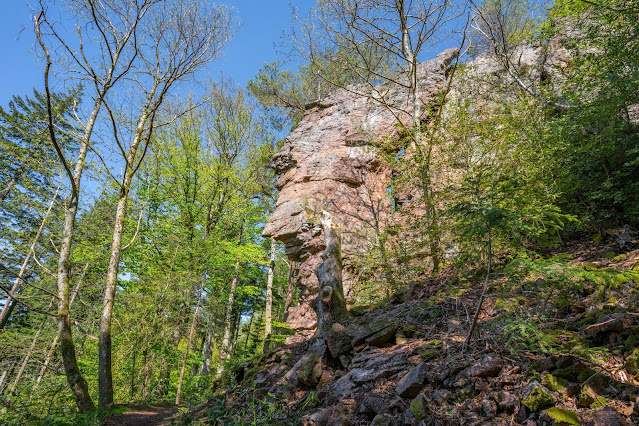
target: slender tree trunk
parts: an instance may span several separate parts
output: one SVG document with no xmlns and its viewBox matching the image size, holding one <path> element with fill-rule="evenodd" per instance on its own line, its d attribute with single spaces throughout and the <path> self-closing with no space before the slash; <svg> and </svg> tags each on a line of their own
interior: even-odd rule
<svg viewBox="0 0 639 426">
<path fill-rule="evenodd" d="M 135 387 L 135 372 L 136 362 L 137 350 L 134 350 L 131 370 L 130 391 L 129 400 L 132 401 L 134 397 Z"/>
<path fill-rule="evenodd" d="M 202 376 L 210 373 L 211 360 L 214 340 L 215 330 L 215 323 L 212 317 L 208 328 L 207 333 L 204 344 L 203 352 L 202 353 L 203 361 L 198 374 Z"/>
<path fill-rule="evenodd" d="M 492 263 L 492 247 L 491 228 L 489 224 L 487 228 L 488 238 L 487 246 L 488 250 L 488 254 L 487 271 L 480 298 L 475 314 L 472 321 L 470 329 L 463 347 L 463 352 L 465 352 L 469 345 L 474 331 L 475 330 L 483 302 L 488 286 Z"/>
<path fill-rule="evenodd" d="M 0 378 L 0 395 L 2 395 L 8 385 L 8 379 L 15 367 L 16 362 L 15 360 L 11 360 L 7 365 L 7 366 L 3 372 L 2 376 Z"/>
<path fill-rule="evenodd" d="M 243 353 L 243 358 L 245 358 L 248 344 L 250 337 L 252 326 L 254 320 L 254 316 L 255 312 L 253 311 L 252 310 L 250 320 L 248 326 Z"/>
<path fill-rule="evenodd" d="M 112 407 L 114 402 L 112 370 L 112 347 L 111 326 L 120 260 L 122 249 L 122 239 L 124 231 L 124 223 L 126 216 L 126 208 L 135 169 L 134 163 L 136 158 L 137 151 L 142 141 L 143 132 L 148 116 L 146 105 L 138 120 L 134 139 L 127 155 L 124 177 L 120 190 L 120 196 L 117 204 L 111 248 L 110 259 L 106 277 L 104 297 L 99 329 L 98 381 L 99 407 L 105 409 Z"/>
<path fill-rule="evenodd" d="M 229 293 L 229 297 L 226 308 L 224 333 L 220 353 L 220 363 L 217 370 L 217 377 L 220 377 L 224 369 L 224 362 L 228 359 L 230 354 L 231 336 L 233 321 L 232 312 L 234 297 L 236 289 L 240 266 L 239 260 L 235 265 L 235 270 L 233 276 Z"/>
<path fill-rule="evenodd" d="M 319 292 L 317 300 L 317 316 L 318 320 L 316 334 L 317 338 L 326 336 L 334 323 L 339 322 L 347 318 L 349 314 L 346 305 L 343 292 L 342 280 L 341 237 L 338 230 L 332 224 L 330 216 L 326 211 L 323 211 L 323 218 L 321 222 L 323 229 L 323 236 L 326 248 L 322 254 L 322 263 L 315 269 L 315 274 L 319 282 Z"/>
<path fill-rule="evenodd" d="M 46 322 L 47 318 L 43 318 L 38 328 L 30 346 L 24 358 L 23 362 L 13 383 L 10 389 L 10 392 L 14 392 L 18 385 L 26 368 L 37 343 L 37 342 Z M 51 309 L 55 301 L 55 298 L 52 299 L 47 310 Z"/>
<path fill-rule="evenodd" d="M 32 254 L 34 253 L 35 247 L 43 230 L 56 199 L 59 191 L 59 186 L 55 192 L 41 223 L 18 274 L 11 290 L 11 294 L 16 294 L 20 283 L 23 277 Z M 6 323 L 11 310 L 10 305 L 13 301 L 12 297 L 9 295 L 0 314 L 0 331 Z"/>
<path fill-rule="evenodd" d="M 275 264 L 276 246 L 275 239 L 271 238 L 270 258 L 268 274 L 267 278 L 266 299 L 265 313 L 264 316 L 265 320 L 264 343 L 263 350 L 265 351 L 269 348 L 272 329 L 272 304 L 273 282 Z"/>
<path fill-rule="evenodd" d="M 189 335 L 188 333 L 187 343 L 184 354 L 179 378 L 176 395 L 176 400 L 175 404 L 179 406 L 183 382 L 190 348 L 193 337 L 194 336 L 197 322 L 197 318 L 199 314 L 200 307 L 202 296 L 202 288 L 200 288 L 200 292 L 195 312 L 194 313 L 190 328 Z"/>
<path fill-rule="evenodd" d="M 284 313 L 283 322 L 286 322 L 288 318 L 290 306 L 291 306 L 293 297 L 293 293 L 296 270 L 297 264 L 292 260 L 289 266 L 288 285 L 287 290 L 284 307 Z"/>
</svg>

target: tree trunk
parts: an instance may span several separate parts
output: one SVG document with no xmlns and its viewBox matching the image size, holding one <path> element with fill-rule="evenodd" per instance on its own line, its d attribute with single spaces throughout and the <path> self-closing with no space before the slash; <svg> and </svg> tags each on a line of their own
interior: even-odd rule
<svg viewBox="0 0 639 426">
<path fill-rule="evenodd" d="M 211 323 L 208 329 L 204 346 L 202 354 L 203 358 L 202 364 L 199 370 L 198 375 L 202 376 L 210 374 L 210 368 L 212 353 L 214 333 L 215 329 L 214 325 L 214 321 L 215 320 L 211 319 Z"/>
<path fill-rule="evenodd" d="M 265 325 L 263 349 L 265 351 L 269 349 L 272 330 L 272 304 L 273 282 L 274 270 L 275 266 L 276 244 L 275 240 L 271 237 L 270 261 L 267 279 L 266 298 L 266 302 L 264 318 L 265 318 Z"/>
<path fill-rule="evenodd" d="M 293 297 L 293 292 L 295 281 L 296 274 L 296 270 L 297 264 L 292 260 L 289 266 L 288 285 L 287 290 L 284 307 L 284 313 L 283 322 L 286 322 L 288 318 L 290 306 L 291 306 Z"/>
<path fill-rule="evenodd" d="M 38 230 L 31 245 L 11 290 L 11 294 L 16 294 L 21 280 L 22 280 L 31 256 L 34 253 L 35 247 L 44 227 L 57 197 L 59 190 L 59 186 L 56 190 Z M 0 313 L 0 331 L 4 327 L 13 308 L 14 307 L 9 305 L 14 305 L 11 295 L 8 295 L 7 299 L 1 312 Z"/>
<path fill-rule="evenodd" d="M 254 320 L 254 316 L 255 312 L 253 311 L 252 310 L 250 320 L 248 326 L 243 353 L 243 358 L 245 358 L 251 331 L 253 322 Z"/>
<path fill-rule="evenodd" d="M 348 318 L 348 312 L 343 293 L 342 280 L 341 237 L 336 227 L 332 224 L 330 214 L 323 210 L 322 224 L 326 248 L 322 255 L 322 262 L 315 271 L 315 273 L 318 279 L 320 288 L 317 300 L 317 316 L 318 320 L 316 334 L 317 337 L 323 337 L 327 335 L 333 324 Z"/>
<path fill-rule="evenodd" d="M 65 220 L 58 264 L 57 280 L 58 288 L 58 323 L 60 347 L 63 364 L 68 383 L 75 397 L 78 408 L 81 413 L 85 413 L 94 410 L 95 406 L 88 391 L 88 386 L 79 369 L 72 334 L 70 315 L 69 291 L 70 285 L 70 273 L 71 267 L 70 260 L 75 221 L 78 207 L 78 194 L 74 193 L 71 197 L 65 211 Z M 79 189 L 79 182 L 88 147 L 87 143 L 82 143 L 74 177 L 76 181 L 76 188 Z"/>
<path fill-rule="evenodd" d="M 217 371 L 217 377 L 220 377 L 224 369 L 224 363 L 229 358 L 230 352 L 231 336 L 233 321 L 232 315 L 233 303 L 239 272 L 240 264 L 238 260 L 235 265 L 235 270 L 233 276 L 229 293 L 229 297 L 226 308 L 225 323 L 224 333 L 220 353 L 220 362 Z"/>
<path fill-rule="evenodd" d="M 110 258 L 105 284 L 104 297 L 99 329 L 98 380 L 99 408 L 106 409 L 113 407 L 114 400 L 112 370 L 112 348 L 111 325 L 119 266 L 122 250 L 122 240 L 126 215 L 126 208 L 134 173 L 136 169 L 134 165 L 136 155 L 142 139 L 144 129 L 147 124 L 148 115 L 147 108 L 151 100 L 147 100 L 147 106 L 144 107 L 138 120 L 134 138 L 126 158 L 126 163 L 123 181 L 120 188 L 120 193 L 115 216 Z"/>
<path fill-rule="evenodd" d="M 194 335 L 197 322 L 197 317 L 199 313 L 202 296 L 202 289 L 200 289 L 200 293 L 198 299 L 197 305 L 193 317 L 191 324 L 184 355 L 181 368 L 177 389 L 176 396 L 176 400 L 175 404 L 179 406 L 183 382 L 184 377 L 186 369 L 187 360 L 192 340 Z"/>
</svg>

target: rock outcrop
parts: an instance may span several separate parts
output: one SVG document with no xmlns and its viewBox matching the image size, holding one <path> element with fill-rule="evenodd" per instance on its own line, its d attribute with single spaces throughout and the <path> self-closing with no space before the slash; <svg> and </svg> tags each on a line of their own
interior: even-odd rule
<svg viewBox="0 0 639 426">
<path fill-rule="evenodd" d="M 322 210 L 328 211 L 341 229 L 342 250 L 345 266 L 343 281 L 345 295 L 348 300 L 352 277 L 349 273 L 348 259 L 367 250 L 375 236 L 388 220 L 392 210 L 388 192 L 391 171 L 378 155 L 376 147 L 385 140 L 397 137 L 396 114 L 410 122 L 404 111 L 410 103 L 409 95 L 399 86 L 384 85 L 375 89 L 383 93 L 387 106 L 373 99 L 375 93 L 369 90 L 370 96 L 362 96 L 364 86 L 354 86 L 347 90 L 336 90 L 326 98 L 309 106 L 302 120 L 285 142 L 283 147 L 273 159 L 273 166 L 280 177 L 276 184 L 280 192 L 275 210 L 267 222 L 263 235 L 280 241 L 285 245 L 288 258 L 300 262 L 297 285 L 301 287 L 300 304 L 291 309 L 289 324 L 294 329 L 308 329 L 314 315 L 309 302 L 319 291 L 319 283 L 314 272 L 321 263 L 321 254 L 324 249 L 320 220 Z M 422 100 L 427 104 L 442 90 L 446 81 L 446 70 L 457 54 L 456 49 L 448 49 L 432 60 L 420 64 L 419 73 Z"/>
<path fill-rule="evenodd" d="M 302 120 L 286 140 L 281 150 L 274 156 L 272 164 L 279 177 L 276 185 L 280 192 L 276 206 L 263 231 L 264 237 L 272 237 L 284 243 L 288 257 L 300 264 L 296 283 L 301 289 L 299 305 L 291 309 L 288 322 L 290 327 L 311 334 L 316 318 L 310 303 L 320 288 L 315 272 L 320 263 L 324 246 L 320 222 L 322 211 L 327 211 L 341 230 L 342 252 L 344 266 L 343 279 L 344 294 L 348 303 L 353 280 L 352 259 L 368 251 L 387 224 L 397 220 L 393 212 L 391 197 L 397 206 L 419 197 L 420 190 L 409 188 L 391 192 L 391 170 L 380 154 L 380 148 L 398 140 L 400 124 L 411 127 L 411 98 L 403 85 L 386 83 L 373 89 L 359 86 L 336 90 L 323 100 L 309 104 Z M 535 94 L 542 84 L 546 87 L 561 81 L 561 71 L 570 61 L 570 53 L 554 40 L 549 46 L 520 46 L 512 55 L 517 69 L 506 70 L 502 61 L 489 55 L 481 55 L 463 66 L 467 70 L 455 79 L 449 98 L 486 97 L 485 105 L 526 90 Z M 454 47 L 419 65 L 418 76 L 423 116 L 441 103 L 441 93 L 448 87 L 449 67 L 459 52 Z M 437 174 L 433 178 L 439 182 L 456 178 Z M 477 111 L 479 119 L 486 112 Z M 413 210 L 420 209 L 415 202 Z"/>
</svg>

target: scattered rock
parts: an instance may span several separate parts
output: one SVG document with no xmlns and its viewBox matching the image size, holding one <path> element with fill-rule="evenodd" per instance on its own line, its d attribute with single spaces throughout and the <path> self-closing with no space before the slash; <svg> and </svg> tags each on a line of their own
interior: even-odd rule
<svg viewBox="0 0 639 426">
<path fill-rule="evenodd" d="M 524 387 L 522 391 L 522 404 L 529 408 L 532 411 L 536 411 L 553 403 L 553 398 L 547 388 L 535 381 L 533 381 Z"/>
<path fill-rule="evenodd" d="M 427 416 L 427 402 L 423 394 L 420 393 L 418 396 L 413 399 L 410 405 L 410 410 L 415 418 L 415 419 L 419 421 L 423 419 Z"/>
<path fill-rule="evenodd" d="M 402 398 L 414 398 L 421 390 L 424 384 L 427 372 L 427 366 L 422 362 L 407 373 L 397 384 L 395 389 Z"/>
<path fill-rule="evenodd" d="M 612 408 L 607 406 L 597 409 L 590 413 L 590 420 L 585 424 L 588 426 L 624 426 L 628 424 L 624 418 Z"/>
<path fill-rule="evenodd" d="M 578 406 L 585 408 L 596 408 L 601 407 L 607 404 L 607 400 L 602 396 L 600 396 L 594 387 L 589 384 L 584 384 L 579 394 L 578 399 Z"/>
<path fill-rule="evenodd" d="M 542 380 L 542 384 L 552 391 L 558 391 L 567 387 L 567 383 L 565 379 L 553 376 L 552 374 L 548 373 L 543 376 Z"/>
<path fill-rule="evenodd" d="M 491 355 L 486 357 L 471 367 L 469 373 L 471 376 L 480 378 L 493 377 L 497 376 L 501 371 L 503 367 L 504 363 L 503 359 L 500 357 L 495 355 Z"/>
<path fill-rule="evenodd" d="M 365 343 L 371 346 L 381 346 L 387 343 L 394 341 L 396 332 L 398 327 L 392 325 L 383 329 L 369 337 L 365 339 Z"/>
<path fill-rule="evenodd" d="M 296 381 L 302 385 L 310 387 L 317 387 L 323 372 L 323 358 L 327 348 L 326 342 L 322 339 L 318 339 L 310 345 L 307 351 L 304 355 L 293 367 L 287 374 L 290 381 L 294 382 Z"/>
<path fill-rule="evenodd" d="M 624 364 L 625 368 L 629 374 L 639 381 L 639 349 L 635 349 L 632 354 L 627 357 Z"/>
<path fill-rule="evenodd" d="M 493 400 L 489 399 L 484 399 L 481 404 L 481 407 L 483 412 L 487 417 L 492 418 L 496 416 L 497 410 L 497 405 Z"/>
<path fill-rule="evenodd" d="M 501 392 L 497 395 L 497 399 L 499 404 L 499 408 L 505 412 L 509 414 L 513 414 L 519 405 L 519 400 L 515 392 L 507 391 L 503 391 L 505 392 Z"/>
</svg>

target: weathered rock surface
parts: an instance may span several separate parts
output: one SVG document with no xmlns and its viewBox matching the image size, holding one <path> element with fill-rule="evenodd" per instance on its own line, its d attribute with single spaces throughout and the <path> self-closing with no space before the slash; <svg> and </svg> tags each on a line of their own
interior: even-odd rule
<svg viewBox="0 0 639 426">
<path fill-rule="evenodd" d="M 369 246 L 369 238 L 388 218 L 392 210 L 387 191 L 391 170 L 383 164 L 375 149 L 383 139 L 396 137 L 397 131 L 395 113 L 408 106 L 409 98 L 401 86 L 383 86 L 386 102 L 395 107 L 394 111 L 367 96 L 359 96 L 353 92 L 363 92 L 365 87 L 358 87 L 354 90 L 336 90 L 325 99 L 308 109 L 298 126 L 290 135 L 279 152 L 273 159 L 272 164 L 279 176 L 276 186 L 281 190 L 276 206 L 265 227 L 263 235 L 284 242 L 288 257 L 299 262 L 298 284 L 302 289 L 300 300 L 302 305 L 308 305 L 311 298 L 317 293 L 319 284 L 314 272 L 321 262 L 321 253 L 324 248 L 319 224 L 322 210 L 328 211 L 341 228 L 342 256 L 346 260 L 366 251 Z M 419 73 L 422 100 L 427 104 L 443 87 L 446 81 L 446 69 L 458 52 L 454 48 L 443 52 L 434 59 L 420 64 Z M 344 291 L 348 300 L 351 278 L 346 267 L 343 279 Z M 289 326 L 306 323 L 296 322 L 294 317 L 289 320 Z M 408 122 L 407 114 L 399 114 Z"/>
</svg>

